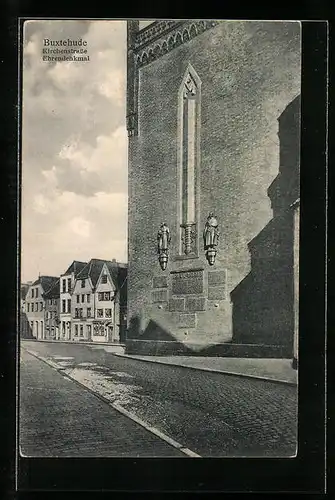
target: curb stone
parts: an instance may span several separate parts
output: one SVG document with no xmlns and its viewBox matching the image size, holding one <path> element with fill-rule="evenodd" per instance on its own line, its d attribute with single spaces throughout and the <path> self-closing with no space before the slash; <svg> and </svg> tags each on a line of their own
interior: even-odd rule
<svg viewBox="0 0 335 500">
<path fill-rule="evenodd" d="M 171 363 L 159 360 L 151 359 L 147 359 L 141 358 L 131 355 L 116 353 L 111 353 L 116 356 L 127 358 L 145 362 L 160 364 L 185 368 L 196 370 L 205 371 L 212 373 L 220 373 L 226 375 L 241 377 L 252 379 L 267 381 L 268 382 L 284 384 L 297 387 L 298 383 L 285 380 L 272 378 L 268 377 L 242 373 L 229 371 L 230 370 L 222 370 L 203 367 L 197 367 L 184 364 L 180 363 Z"/>
</svg>

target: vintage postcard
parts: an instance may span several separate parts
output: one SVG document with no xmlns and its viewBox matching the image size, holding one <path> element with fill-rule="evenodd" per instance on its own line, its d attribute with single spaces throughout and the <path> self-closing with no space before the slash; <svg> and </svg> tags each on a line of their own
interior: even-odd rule
<svg viewBox="0 0 335 500">
<path fill-rule="evenodd" d="M 21 159 L 22 198 L 19 402 L 19 448 L 21 457 L 295 457 L 297 452 L 299 289 L 300 158 L 301 25 L 299 21 L 141 20 L 39 20 L 24 21 L 22 34 Z"/>
</svg>

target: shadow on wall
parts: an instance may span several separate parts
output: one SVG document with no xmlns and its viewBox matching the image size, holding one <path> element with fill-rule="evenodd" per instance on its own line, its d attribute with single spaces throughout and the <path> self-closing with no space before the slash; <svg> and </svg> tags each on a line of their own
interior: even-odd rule
<svg viewBox="0 0 335 500">
<path fill-rule="evenodd" d="M 297 96 L 286 108 L 278 119 L 279 125 L 280 162 L 279 173 L 268 189 L 268 194 L 273 212 L 273 218 L 254 239 L 250 241 L 248 245 L 251 256 L 251 271 L 235 288 L 231 293 L 231 298 L 233 305 L 233 343 L 266 344 L 280 345 L 293 350 L 294 315 L 293 288 L 293 239 L 294 233 L 292 204 L 299 196 L 300 121 L 300 96 Z"/>
<path fill-rule="evenodd" d="M 31 327 L 27 317 L 26 313 L 22 312 L 20 314 L 20 337 L 24 339 L 32 339 L 36 338 L 33 335 Z"/>
<path fill-rule="evenodd" d="M 275 345 L 240 344 L 228 343 L 215 344 L 203 346 L 202 344 L 194 342 L 180 342 L 169 332 L 160 326 L 157 322 L 150 320 L 147 327 L 138 335 L 140 331 L 140 318 L 136 317 L 131 321 L 131 325 L 128 331 L 128 335 L 126 345 L 126 353 L 130 355 L 163 356 L 176 356 L 180 355 L 189 356 L 208 356 L 213 357 L 217 356 L 232 357 L 259 358 L 279 358 L 291 357 L 286 349 Z"/>
<path fill-rule="evenodd" d="M 139 343 L 136 341 L 150 341 L 142 345 L 146 354 L 161 355 L 173 353 L 182 354 L 189 354 L 193 351 L 188 348 L 185 344 L 177 340 L 173 335 L 152 319 L 149 322 L 146 328 L 142 331 L 141 330 L 139 317 L 133 317 L 130 322 L 127 334 L 127 344 L 128 346 L 127 351 L 130 355 L 132 349 L 131 346 L 132 340 L 137 344 L 136 351 L 138 355 Z"/>
</svg>

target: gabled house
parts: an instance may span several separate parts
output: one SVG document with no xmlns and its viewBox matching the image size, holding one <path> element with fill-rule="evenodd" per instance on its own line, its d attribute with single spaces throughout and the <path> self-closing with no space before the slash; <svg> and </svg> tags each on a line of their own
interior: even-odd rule
<svg viewBox="0 0 335 500">
<path fill-rule="evenodd" d="M 59 338 L 59 322 L 60 324 L 59 315 L 60 291 L 59 284 L 59 280 L 54 283 L 48 291 L 43 294 L 43 296 L 45 303 L 44 315 L 45 335 L 44 339 L 53 340 Z"/>
<path fill-rule="evenodd" d="M 57 333 L 57 339 L 70 340 L 71 336 L 71 310 L 72 294 L 75 282 L 77 276 L 81 271 L 87 264 L 86 262 L 77 261 L 75 260 L 61 276 L 59 283 L 59 305 L 60 309 L 59 313 L 60 325 L 59 329 Z"/>
<path fill-rule="evenodd" d="M 44 323 L 45 315 L 45 301 L 43 296 L 59 279 L 58 277 L 48 276 L 41 276 L 31 284 L 28 290 L 25 301 L 26 313 L 30 326 L 33 337 L 37 339 L 45 339 L 45 327 Z"/>
<path fill-rule="evenodd" d="M 127 269 L 125 264 L 120 264 L 115 261 L 107 261 L 100 259 L 92 259 L 82 270 L 77 276 L 72 297 L 72 340 L 77 341 L 110 342 L 119 342 L 122 337 L 125 322 L 124 315 L 126 299 L 126 295 L 123 289 L 126 288 L 126 277 Z"/>
<path fill-rule="evenodd" d="M 123 340 L 126 326 L 126 289 L 127 267 L 123 264 L 119 264 L 114 261 L 106 261 L 104 264 L 97 282 L 95 294 L 95 318 L 93 324 L 93 341 L 119 342 Z"/>
</svg>

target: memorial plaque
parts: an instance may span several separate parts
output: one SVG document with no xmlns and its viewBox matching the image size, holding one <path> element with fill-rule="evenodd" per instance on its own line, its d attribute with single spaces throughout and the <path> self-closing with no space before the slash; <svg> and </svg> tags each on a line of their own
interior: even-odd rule
<svg viewBox="0 0 335 500">
<path fill-rule="evenodd" d="M 186 314 L 180 313 L 179 318 L 179 322 L 178 327 L 181 328 L 192 328 L 196 327 L 196 317 L 195 313 L 193 314 Z"/>
<path fill-rule="evenodd" d="M 169 301 L 169 311 L 184 311 L 184 307 L 185 299 L 183 298 L 171 298 Z"/>
<path fill-rule="evenodd" d="M 166 288 L 168 285 L 167 276 L 157 276 L 153 277 L 153 288 Z"/>
<path fill-rule="evenodd" d="M 186 299 L 186 310 L 192 312 L 205 310 L 206 303 L 206 299 L 203 297 L 190 297 Z"/>
<path fill-rule="evenodd" d="M 204 288 L 203 279 L 203 270 L 196 270 L 194 271 L 179 272 L 171 273 L 172 281 L 172 294 L 176 295 L 199 294 L 203 293 Z"/>
<path fill-rule="evenodd" d="M 211 300 L 224 300 L 227 298 L 226 295 L 226 287 L 209 287 L 208 290 L 208 299 Z"/>
<path fill-rule="evenodd" d="M 208 272 L 208 285 L 211 286 L 225 286 L 226 282 L 226 270 L 222 270 L 218 271 L 212 271 Z"/>
<path fill-rule="evenodd" d="M 152 292 L 152 302 L 155 303 L 165 302 L 168 300 L 167 291 L 168 290 L 158 290 L 160 291 L 156 291 Z"/>
</svg>

